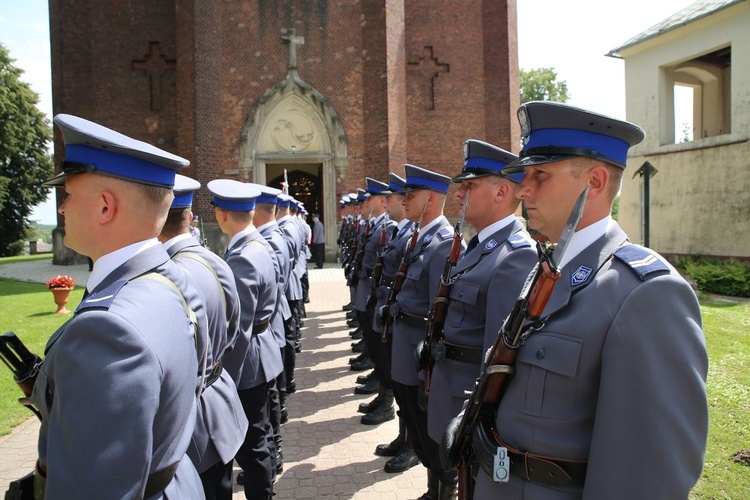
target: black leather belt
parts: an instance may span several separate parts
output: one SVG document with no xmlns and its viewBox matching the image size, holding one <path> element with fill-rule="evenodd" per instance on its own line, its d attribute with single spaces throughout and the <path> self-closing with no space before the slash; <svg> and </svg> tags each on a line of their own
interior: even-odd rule
<svg viewBox="0 0 750 500">
<path fill-rule="evenodd" d="M 484 417 L 478 420 L 473 436 L 473 449 L 478 462 L 484 471 L 492 478 L 494 473 L 494 459 L 498 447 L 502 446 L 507 449 L 507 454 L 510 460 L 510 472 L 522 479 L 548 486 L 561 486 L 566 485 L 582 487 L 584 485 L 587 467 L 587 462 L 571 461 L 539 456 L 529 453 L 523 453 L 513 449 L 501 442 L 496 433 L 489 418 Z"/>
<path fill-rule="evenodd" d="M 209 388 L 214 382 L 220 378 L 223 368 L 221 361 L 219 361 L 213 365 L 210 372 L 206 373 L 204 384 L 205 389 Z"/>
<path fill-rule="evenodd" d="M 415 315 L 410 314 L 400 310 L 396 316 L 396 319 L 405 324 L 413 327 L 420 328 L 426 328 L 427 322 L 427 318 Z"/>
<path fill-rule="evenodd" d="M 382 275 L 380 284 L 389 287 L 389 288 L 393 286 L 394 279 L 393 277 L 389 277 L 385 275 Z"/>
<path fill-rule="evenodd" d="M 477 364 L 481 364 L 483 359 L 483 349 L 481 348 L 451 344 L 444 341 L 445 349 L 445 358 L 462 362 Z"/>
<path fill-rule="evenodd" d="M 178 462 L 148 476 L 145 489 L 144 498 L 147 498 L 156 494 L 165 489 L 169 485 L 175 474 L 179 464 Z"/>
<path fill-rule="evenodd" d="M 263 332 L 267 329 L 269 325 L 269 321 L 268 320 L 255 324 L 253 324 L 252 333 L 253 334 L 255 335 Z"/>
</svg>

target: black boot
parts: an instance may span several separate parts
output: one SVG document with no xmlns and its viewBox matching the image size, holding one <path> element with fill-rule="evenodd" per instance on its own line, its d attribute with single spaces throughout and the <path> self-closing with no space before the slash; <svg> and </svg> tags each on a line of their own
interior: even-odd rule
<svg viewBox="0 0 750 500">
<path fill-rule="evenodd" d="M 349 362 L 350 366 L 352 364 L 369 360 L 369 354 L 365 352 L 364 352 L 359 354 L 359 355 L 355 357 L 349 358 Z"/>
<path fill-rule="evenodd" d="M 354 307 L 352 302 L 349 302 L 349 303 L 343 306 L 342 309 L 342 310 L 347 311 L 353 310 L 353 306 Z"/>
<path fill-rule="evenodd" d="M 364 415 L 361 419 L 361 423 L 365 425 L 377 425 L 395 418 L 394 400 L 393 391 L 390 389 L 386 389 L 381 386 L 381 390 L 379 394 L 382 396 L 382 401 L 380 405 L 372 411 Z"/>
<path fill-rule="evenodd" d="M 364 359 L 360 361 L 353 362 L 349 368 L 353 371 L 362 371 L 374 369 L 374 365 L 368 356 Z"/>
<path fill-rule="evenodd" d="M 457 483 L 447 484 L 441 481 L 439 487 L 439 491 L 438 500 L 457 500 Z"/>
<path fill-rule="evenodd" d="M 406 428 L 404 420 L 399 416 L 399 434 L 395 439 L 388 444 L 381 444 L 376 447 L 375 454 L 379 456 L 390 457 L 396 456 L 401 450 L 403 448 L 406 441 Z"/>
<path fill-rule="evenodd" d="M 377 408 L 382 403 L 382 397 L 379 393 L 374 399 L 367 403 L 361 403 L 358 408 L 358 412 L 366 414 L 371 412 Z"/>
<path fill-rule="evenodd" d="M 375 373 L 376 372 L 372 371 L 365 375 L 359 375 L 356 380 L 357 385 L 358 384 L 364 384 L 368 382 L 371 378 L 375 377 Z"/>
<path fill-rule="evenodd" d="M 348 320 L 347 321 L 347 326 L 349 327 L 356 328 L 360 326 L 360 324 L 357 318 L 356 317 Z"/>
<path fill-rule="evenodd" d="M 354 340 L 358 340 L 363 338 L 363 331 L 361 327 L 354 330 L 349 333 L 350 337 Z"/>
<path fill-rule="evenodd" d="M 363 339 L 362 339 L 357 342 L 352 343 L 351 345 L 351 349 L 353 353 L 360 353 L 364 352 L 365 348 L 365 343 Z"/>
<path fill-rule="evenodd" d="M 355 317 L 356 317 L 356 312 L 352 310 L 351 311 L 347 311 L 346 316 L 347 319 L 351 319 Z"/>
<path fill-rule="evenodd" d="M 387 473 L 396 473 L 403 472 L 415 466 L 420 462 L 413 449 L 407 442 L 401 449 L 398 454 L 386 462 L 383 470 Z"/>
<path fill-rule="evenodd" d="M 424 495 L 420 496 L 418 500 L 438 500 L 440 482 L 438 476 L 428 468 L 427 472 L 428 482 L 428 490 Z"/>
<path fill-rule="evenodd" d="M 353 393 L 358 394 L 373 394 L 379 391 L 381 386 L 379 381 L 377 378 L 373 378 L 364 384 L 356 386 Z"/>
</svg>

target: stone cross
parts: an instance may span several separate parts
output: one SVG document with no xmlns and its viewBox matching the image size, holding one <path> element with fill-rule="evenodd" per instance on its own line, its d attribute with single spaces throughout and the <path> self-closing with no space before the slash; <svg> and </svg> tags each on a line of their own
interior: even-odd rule
<svg viewBox="0 0 750 500">
<path fill-rule="evenodd" d="M 449 64 L 443 63 L 439 63 L 437 58 L 433 54 L 433 46 L 425 46 L 423 52 L 423 56 L 414 62 L 408 62 L 408 65 L 413 67 L 426 77 L 426 81 L 422 86 L 425 99 L 425 109 L 431 110 L 435 110 L 435 101 L 434 94 L 435 80 L 440 74 L 449 72 Z"/>
<path fill-rule="evenodd" d="M 161 78 L 167 70 L 174 70 L 176 67 L 176 61 L 172 60 L 166 60 L 160 50 L 160 42 L 150 42 L 150 54 L 145 55 L 144 60 L 136 60 L 132 61 L 132 70 L 142 70 L 149 76 L 150 84 L 150 109 L 158 112 L 161 108 Z"/>
<path fill-rule="evenodd" d="M 296 36 L 295 29 L 289 29 L 289 35 L 281 37 L 284 43 L 289 45 L 289 64 L 288 69 L 290 70 L 297 69 L 297 45 L 304 45 L 304 37 L 300 36 Z"/>
</svg>

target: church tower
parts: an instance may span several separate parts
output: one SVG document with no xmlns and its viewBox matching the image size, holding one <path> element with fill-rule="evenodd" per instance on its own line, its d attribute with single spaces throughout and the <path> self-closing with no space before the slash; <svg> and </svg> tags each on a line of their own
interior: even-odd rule
<svg viewBox="0 0 750 500">
<path fill-rule="evenodd" d="M 333 259 L 339 198 L 363 185 L 365 175 L 386 180 L 390 171 L 403 174 L 403 164 L 408 162 L 452 176 L 462 168 L 462 142 L 469 138 L 484 140 L 517 152 L 520 141 L 514 111 L 519 106 L 515 0 L 369 0 L 334 2 L 327 0 L 184 0 L 166 1 L 132 0 L 128 2 L 59 0 L 50 4 L 54 113 L 77 114 L 191 160 L 187 174 L 204 184 L 219 177 L 279 186 L 286 170 L 291 192 L 328 225 L 326 249 Z M 206 189 L 200 190 L 193 209 L 203 219 L 208 236 L 218 238 Z M 60 217 L 56 234 L 55 263 L 69 263 L 79 258 L 61 245 L 65 221 Z M 55 157 L 58 167 L 63 157 L 62 142 L 57 134 Z M 449 216 L 457 214 L 455 203 L 450 200 L 445 210 Z"/>
</svg>

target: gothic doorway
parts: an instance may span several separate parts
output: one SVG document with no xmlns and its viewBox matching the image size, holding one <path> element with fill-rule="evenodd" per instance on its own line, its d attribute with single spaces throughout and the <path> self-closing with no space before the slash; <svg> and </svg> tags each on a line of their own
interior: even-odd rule
<svg viewBox="0 0 750 500">
<path fill-rule="evenodd" d="M 284 171 L 286 168 L 289 185 L 289 194 L 302 203 L 309 214 L 317 213 L 320 214 L 321 221 L 325 224 L 325 211 L 323 197 L 323 186 L 321 181 L 322 171 L 322 164 L 312 165 L 295 165 L 291 166 L 279 165 L 268 165 L 268 169 L 267 173 L 269 180 L 268 185 L 276 188 L 281 189 L 281 184 L 284 180 Z"/>
</svg>

